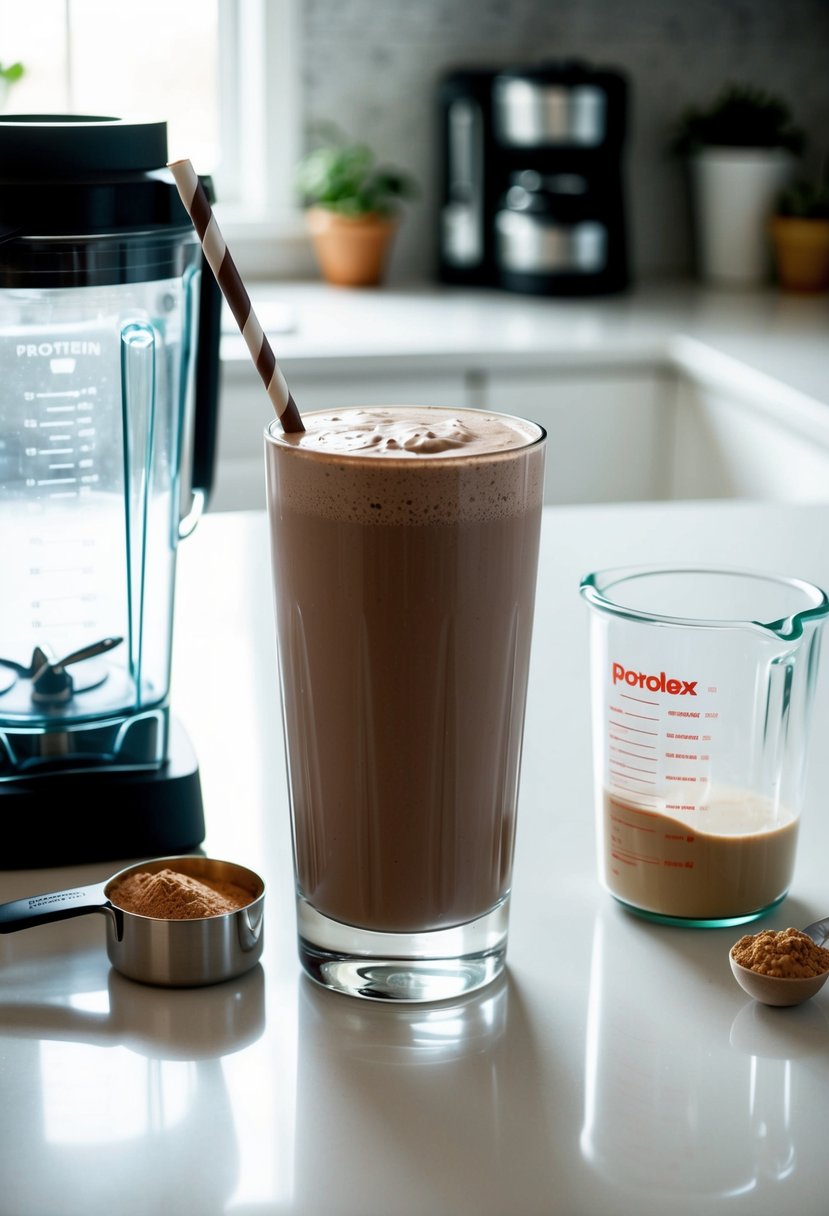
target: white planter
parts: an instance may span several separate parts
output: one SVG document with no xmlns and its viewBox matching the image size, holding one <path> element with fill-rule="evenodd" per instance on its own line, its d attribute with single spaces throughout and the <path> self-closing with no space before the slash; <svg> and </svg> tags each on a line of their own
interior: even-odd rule
<svg viewBox="0 0 829 1216">
<path fill-rule="evenodd" d="M 769 223 L 777 196 L 791 179 L 795 161 L 791 154 L 781 149 L 718 148 L 705 150 L 690 159 L 691 183 L 696 226 L 697 263 L 699 272 L 704 279 L 718 283 L 749 286 L 761 284 L 770 278 L 772 266 L 772 249 L 769 234 Z"/>
</svg>

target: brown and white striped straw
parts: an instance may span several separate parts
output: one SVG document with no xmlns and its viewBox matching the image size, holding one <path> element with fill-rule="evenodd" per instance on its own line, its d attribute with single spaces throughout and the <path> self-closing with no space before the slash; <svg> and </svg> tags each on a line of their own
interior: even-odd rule
<svg viewBox="0 0 829 1216">
<path fill-rule="evenodd" d="M 231 310 L 285 432 L 303 432 L 304 427 L 295 403 L 266 336 L 252 306 L 249 296 L 219 228 L 205 190 L 188 158 L 169 163 L 169 165 L 181 198 L 200 240 L 205 257 Z"/>
</svg>

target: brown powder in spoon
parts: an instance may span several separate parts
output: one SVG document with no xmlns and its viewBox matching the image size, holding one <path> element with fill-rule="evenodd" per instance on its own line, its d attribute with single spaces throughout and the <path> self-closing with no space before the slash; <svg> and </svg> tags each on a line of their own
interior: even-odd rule
<svg viewBox="0 0 829 1216">
<path fill-rule="evenodd" d="M 255 897 L 241 886 L 224 881 L 205 878 L 200 879 L 166 868 L 153 873 L 139 871 L 129 875 L 110 894 L 111 902 L 125 911 L 158 919 L 195 919 L 230 913 L 252 902 Z"/>
<path fill-rule="evenodd" d="M 731 955 L 738 964 L 762 975 L 783 978 L 811 978 L 829 971 L 829 951 L 819 946 L 803 932 L 792 927 L 777 931 L 766 930 L 754 935 L 742 936 L 732 948 Z"/>
</svg>

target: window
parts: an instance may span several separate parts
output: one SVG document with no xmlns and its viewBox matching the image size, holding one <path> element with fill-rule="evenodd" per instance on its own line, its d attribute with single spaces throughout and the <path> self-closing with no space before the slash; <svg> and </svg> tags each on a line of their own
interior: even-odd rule
<svg viewBox="0 0 829 1216">
<path fill-rule="evenodd" d="M 216 214 L 243 273 L 289 272 L 301 232 L 291 175 L 299 153 L 297 0 L 142 0 L 141 6 L 124 6 L 103 0 L 0 0 L 0 63 L 22 61 L 26 73 L 9 91 L 5 113 L 67 112 L 166 119 L 170 159 L 188 156 L 198 171 L 212 174 L 217 193 Z"/>
</svg>

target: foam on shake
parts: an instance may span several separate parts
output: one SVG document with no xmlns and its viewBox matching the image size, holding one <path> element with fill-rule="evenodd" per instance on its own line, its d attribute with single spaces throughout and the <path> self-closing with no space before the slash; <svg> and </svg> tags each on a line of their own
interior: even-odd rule
<svg viewBox="0 0 829 1216">
<path fill-rule="evenodd" d="M 298 459 L 284 463 L 281 492 L 282 503 L 292 508 L 330 518 L 373 524 L 416 524 L 504 518 L 523 512 L 528 498 L 541 493 L 542 462 L 511 460 L 516 450 L 535 446 L 544 437 L 542 427 L 524 420 L 473 409 L 453 411 L 436 407 L 377 407 L 303 413 L 304 433 L 283 433 L 273 425 L 268 432 L 275 445 L 291 449 Z"/>
<path fill-rule="evenodd" d="M 320 452 L 398 459 L 476 455 L 515 449 L 536 441 L 540 436 L 539 428 L 520 419 L 478 411 L 460 411 L 451 414 L 442 409 L 419 406 L 392 409 L 380 406 L 356 410 L 312 413 L 304 417 L 305 432 L 282 436 L 289 445 Z"/>
</svg>

